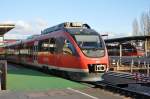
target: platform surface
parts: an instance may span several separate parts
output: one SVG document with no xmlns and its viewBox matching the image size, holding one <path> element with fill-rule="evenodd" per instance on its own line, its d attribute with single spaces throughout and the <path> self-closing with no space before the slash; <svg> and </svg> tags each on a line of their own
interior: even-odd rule
<svg viewBox="0 0 150 99">
<path fill-rule="evenodd" d="M 122 99 L 125 97 L 118 95 L 120 94 L 114 94 L 111 92 L 106 91 L 99 88 L 92 88 L 86 85 L 68 80 L 58 77 L 51 75 L 45 74 L 41 72 L 25 68 L 16 66 L 14 66 L 11 64 L 9 64 L 8 67 L 8 73 L 7 78 L 8 76 L 7 83 L 7 89 L 9 90 L 4 91 L 0 91 L 0 99 Z"/>
<path fill-rule="evenodd" d="M 46 91 L 19 91 L 21 92 L 17 91 L 0 91 L 0 99 L 129 99 L 131 98 L 127 98 L 123 96 L 118 95 L 120 94 L 115 94 L 111 92 L 108 92 L 104 90 L 92 88 L 87 88 L 83 89 L 77 88 L 79 89 L 68 88 L 64 88 L 66 89 L 50 89 Z"/>
<path fill-rule="evenodd" d="M 83 85 L 76 82 L 75 82 L 58 77 L 53 75 L 47 74 L 45 74 L 41 72 L 34 70 L 29 69 L 19 66 L 14 66 L 11 64 L 9 64 L 8 67 L 7 84 L 7 89 L 10 90 L 16 91 L 35 90 L 35 91 L 52 89 L 61 89 L 70 87 L 75 88 L 82 88 L 87 87 Z"/>
</svg>

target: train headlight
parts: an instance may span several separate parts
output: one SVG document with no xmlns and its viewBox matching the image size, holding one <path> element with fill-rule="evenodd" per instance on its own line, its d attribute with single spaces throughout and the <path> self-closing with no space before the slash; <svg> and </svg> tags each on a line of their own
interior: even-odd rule
<svg viewBox="0 0 150 99">
<path fill-rule="evenodd" d="M 105 71 L 106 69 L 106 65 L 98 64 L 100 65 L 95 65 L 95 71 Z"/>
</svg>

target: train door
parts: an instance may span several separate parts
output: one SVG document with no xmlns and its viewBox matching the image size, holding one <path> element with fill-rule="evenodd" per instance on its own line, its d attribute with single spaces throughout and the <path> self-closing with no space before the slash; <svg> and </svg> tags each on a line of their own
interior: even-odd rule
<svg viewBox="0 0 150 99">
<path fill-rule="evenodd" d="M 26 44 L 24 43 L 21 48 L 20 51 L 21 57 L 20 61 L 21 59 L 21 63 L 26 63 L 26 59 L 25 54 L 26 50 L 25 52 Z"/>
<path fill-rule="evenodd" d="M 39 44 L 38 42 L 39 47 L 38 50 L 39 48 L 38 53 L 38 63 L 42 65 L 43 66 L 49 66 L 50 67 L 55 66 L 55 61 L 56 63 L 55 56 L 56 58 L 55 53 L 56 46 L 55 42 L 55 38 L 47 38 L 49 39 L 44 39 L 39 41 Z"/>
<path fill-rule="evenodd" d="M 63 40 L 59 39 L 60 40 L 62 40 L 58 42 L 60 42 L 58 46 L 60 47 L 59 50 L 60 48 L 59 52 L 60 53 L 58 58 L 57 56 L 59 62 L 58 62 L 60 67 L 62 67 L 62 69 L 65 68 L 69 68 L 67 69 L 72 68 L 77 68 L 77 66 L 80 66 L 79 62 L 78 58 L 79 59 L 77 56 L 77 54 L 76 50 L 74 46 L 69 39 L 65 38 L 61 39 Z"/>
<path fill-rule="evenodd" d="M 64 42 L 64 38 L 60 37 L 59 36 L 56 40 L 56 47 L 55 51 L 56 57 L 55 57 L 57 61 L 56 63 L 55 61 L 55 65 L 59 66 L 63 65 L 63 62 L 61 61 L 62 51 Z"/>
<path fill-rule="evenodd" d="M 38 41 L 36 41 L 34 42 L 33 51 L 33 61 L 36 65 L 37 64 L 38 54 Z"/>
<path fill-rule="evenodd" d="M 51 38 L 50 41 L 49 45 L 50 43 L 49 48 L 49 53 L 50 51 L 49 58 L 49 64 L 53 66 L 56 66 L 56 61 L 57 63 L 56 58 L 57 57 L 56 53 L 57 55 L 56 50 L 56 39 L 55 38 Z"/>
</svg>

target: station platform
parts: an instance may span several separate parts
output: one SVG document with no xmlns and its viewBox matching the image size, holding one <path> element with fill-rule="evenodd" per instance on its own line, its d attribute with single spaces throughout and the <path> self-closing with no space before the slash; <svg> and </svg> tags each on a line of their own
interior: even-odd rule
<svg viewBox="0 0 150 99">
<path fill-rule="evenodd" d="M 106 91 L 104 90 L 92 88 L 77 89 L 69 88 L 65 88 L 63 89 L 50 89 L 46 91 L 8 91 L 10 90 L 6 91 L 0 91 L 0 99 L 129 99 L 131 98 L 127 98 L 123 96 L 121 96 L 118 94 L 114 94 L 111 92 Z"/>
<path fill-rule="evenodd" d="M 124 97 L 117 94 L 114 94 L 110 92 L 103 90 L 99 88 L 93 88 L 81 83 L 79 83 L 68 80 L 58 77 L 49 74 L 45 74 L 41 72 L 33 70 L 18 66 L 13 66 L 13 64 L 8 64 L 7 84 L 7 90 L 5 91 L 0 90 L 0 99 L 113 99 L 123 99 Z"/>
<path fill-rule="evenodd" d="M 69 87 L 76 88 L 82 88 L 87 87 L 83 85 L 75 82 L 58 77 L 53 75 L 47 74 L 42 73 L 42 72 L 30 69 L 25 68 L 18 65 L 19 66 L 13 66 L 13 64 L 8 64 L 8 71 L 7 80 L 8 78 L 7 83 L 7 89 L 10 90 L 17 91 L 24 90 L 22 91 L 27 90 L 28 91 L 32 90 L 36 90 L 34 91 L 39 90 L 37 91 L 41 90 L 56 89 L 60 89 Z"/>
</svg>

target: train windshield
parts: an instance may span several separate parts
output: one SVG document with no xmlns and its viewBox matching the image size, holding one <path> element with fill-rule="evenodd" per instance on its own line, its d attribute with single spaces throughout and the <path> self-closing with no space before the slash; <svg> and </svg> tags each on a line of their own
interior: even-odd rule
<svg viewBox="0 0 150 99">
<path fill-rule="evenodd" d="M 99 57 L 104 56 L 104 45 L 102 39 L 100 39 L 99 35 L 75 35 L 75 38 L 78 45 L 84 54 L 89 57 Z"/>
</svg>

